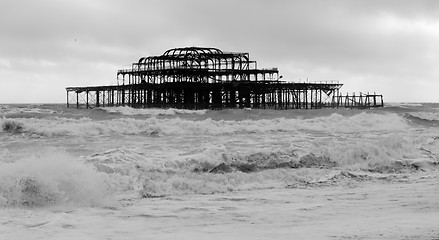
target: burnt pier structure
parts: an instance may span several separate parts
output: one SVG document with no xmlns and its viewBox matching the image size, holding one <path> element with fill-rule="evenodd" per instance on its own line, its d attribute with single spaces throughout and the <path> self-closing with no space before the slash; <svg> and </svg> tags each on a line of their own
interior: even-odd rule
<svg viewBox="0 0 439 240">
<path fill-rule="evenodd" d="M 277 68 L 257 68 L 257 62 L 250 59 L 249 53 L 233 52 L 224 52 L 216 48 L 187 47 L 170 49 L 159 56 L 142 57 L 128 69 L 122 69 L 117 72 L 118 84 L 109 86 L 71 87 L 66 88 L 67 94 L 67 107 L 87 108 L 117 106 L 127 106 L 139 108 L 173 108 L 196 109 L 249 108 L 288 109 L 316 109 L 328 107 L 336 108 L 340 107 L 361 108 L 379 107 L 383 106 L 383 95 L 374 94 L 342 95 L 339 89 L 344 85 L 335 81 L 315 82 L 291 82 L 283 81 Z"/>
</svg>

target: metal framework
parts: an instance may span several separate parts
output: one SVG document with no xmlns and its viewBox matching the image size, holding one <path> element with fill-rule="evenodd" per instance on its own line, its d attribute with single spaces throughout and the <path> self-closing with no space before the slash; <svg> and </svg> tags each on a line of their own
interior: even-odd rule
<svg viewBox="0 0 439 240">
<path fill-rule="evenodd" d="M 216 48 L 188 47 L 184 48 L 176 48 L 165 51 L 163 55 L 140 58 L 138 62 L 132 64 L 131 68 L 119 70 L 117 73 L 118 85 L 108 86 L 82 87 L 67 87 L 67 106 L 74 105 L 78 108 L 82 107 L 86 108 L 127 105 L 133 107 L 148 107 L 202 109 L 242 108 L 305 109 L 313 109 L 327 107 L 345 107 L 366 108 L 383 106 L 382 95 L 370 94 L 356 96 L 352 95 L 341 96 L 339 89 L 344 85 L 334 81 L 330 82 L 323 82 L 303 83 L 282 81 L 277 68 L 257 69 L 257 62 L 250 60 L 249 53 L 231 52 L 224 52 Z"/>
<path fill-rule="evenodd" d="M 227 81 L 239 81 L 278 80 L 278 68 L 264 69 L 257 69 L 257 62 L 249 59 L 249 53 L 225 52 L 215 48 L 188 47 L 186 48 L 176 48 L 168 50 L 160 56 L 141 57 L 137 63 L 133 63 L 131 69 L 118 70 L 118 80 L 121 75 L 123 83 L 134 84 L 148 83 L 155 84 L 183 82 L 202 83 L 215 83 Z"/>
</svg>

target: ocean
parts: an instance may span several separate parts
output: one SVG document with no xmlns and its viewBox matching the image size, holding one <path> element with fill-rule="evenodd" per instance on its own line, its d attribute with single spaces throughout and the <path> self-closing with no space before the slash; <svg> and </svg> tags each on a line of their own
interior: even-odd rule
<svg viewBox="0 0 439 240">
<path fill-rule="evenodd" d="M 436 172 L 439 156 L 439 103 L 392 103 L 383 108 L 367 109 L 271 110 L 255 109 L 199 110 L 164 109 L 135 109 L 127 107 L 115 107 L 88 109 L 67 108 L 61 104 L 20 104 L 0 105 L 0 239 L 274 239 L 346 239 L 373 239 L 389 232 L 375 227 L 375 232 L 355 231 L 375 222 L 369 207 L 345 216 L 339 213 L 352 208 L 349 201 L 356 200 L 344 196 L 368 196 L 378 189 L 369 202 L 380 203 L 379 196 L 387 196 L 402 200 L 405 196 L 397 188 L 408 187 L 411 192 L 424 187 L 432 199 L 439 197 Z M 430 210 L 434 215 L 419 215 L 425 229 L 418 235 L 407 225 L 403 233 L 398 227 L 388 239 L 415 236 L 435 237 L 439 231 L 431 221 L 437 220 L 439 205 L 432 200 Z M 347 225 L 324 225 L 333 221 Z M 396 220 L 392 218 L 386 226 L 394 225 Z M 395 206 L 395 212 L 404 211 Z M 366 191 L 366 186 L 374 186 Z M 422 197 L 424 193 L 412 197 Z"/>
</svg>

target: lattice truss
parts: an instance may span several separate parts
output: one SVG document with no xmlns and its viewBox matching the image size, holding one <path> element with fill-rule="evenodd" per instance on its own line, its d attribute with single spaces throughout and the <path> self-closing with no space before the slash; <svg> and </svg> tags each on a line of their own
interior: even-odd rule
<svg viewBox="0 0 439 240">
<path fill-rule="evenodd" d="M 224 52 L 216 48 L 187 47 L 185 48 L 176 48 L 165 51 L 163 55 L 159 56 L 141 57 L 137 63 L 133 63 L 130 69 L 118 70 L 118 78 L 122 75 L 122 84 L 131 84 L 150 83 L 154 84 L 170 82 L 188 82 L 213 83 L 227 81 L 255 81 L 278 80 L 278 68 L 262 69 L 258 69 L 256 61 L 250 60 L 249 53 L 231 52 Z"/>
</svg>

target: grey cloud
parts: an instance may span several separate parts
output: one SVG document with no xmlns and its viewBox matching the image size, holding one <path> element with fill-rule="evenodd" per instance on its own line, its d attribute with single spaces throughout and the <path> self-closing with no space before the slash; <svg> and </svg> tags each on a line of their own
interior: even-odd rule
<svg viewBox="0 0 439 240">
<path fill-rule="evenodd" d="M 348 0 L 309 0 L 305 1 L 287 0 L 264 1 L 260 0 L 194 0 L 178 1 L 166 0 L 96 1 L 78 0 L 74 1 L 44 0 L 39 1 L 5 0 L 0 2 L 0 78 L 2 68 L 11 71 L 26 71 L 41 75 L 48 74 L 57 75 L 68 83 L 71 75 L 76 74 L 75 78 L 90 79 L 86 76 L 105 73 L 99 66 L 122 66 L 132 63 L 142 56 L 162 54 L 168 48 L 199 45 L 217 47 L 224 50 L 248 52 L 263 67 L 279 66 L 292 81 L 306 74 L 320 77 L 327 73 L 327 78 L 344 78 L 360 79 L 366 76 L 376 76 L 392 84 L 399 79 L 422 75 L 427 82 L 438 76 L 434 64 L 438 59 L 437 36 L 422 29 L 387 31 L 383 26 L 383 16 L 388 16 L 411 23 L 418 21 L 439 26 L 439 1 L 383 0 L 352 1 Z M 104 78 L 111 78 L 108 82 L 114 81 L 115 69 L 109 69 Z M 93 78 L 87 85 L 94 85 Z M 7 77 L 14 76 L 9 71 Z M 58 67 L 50 66 L 52 62 Z"/>
</svg>

